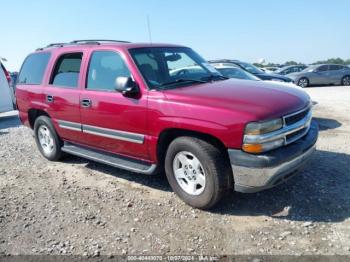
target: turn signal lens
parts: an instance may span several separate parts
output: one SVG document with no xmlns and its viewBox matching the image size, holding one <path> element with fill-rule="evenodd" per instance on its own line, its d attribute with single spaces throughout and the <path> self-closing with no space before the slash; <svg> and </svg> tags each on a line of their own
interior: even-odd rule
<svg viewBox="0 0 350 262">
<path fill-rule="evenodd" d="M 278 139 L 276 140 L 275 140 L 259 144 L 243 144 L 242 148 L 245 152 L 252 153 L 260 153 L 275 149 L 276 148 L 281 147 L 284 143 L 284 139 Z"/>
<path fill-rule="evenodd" d="M 259 153 L 263 152 L 263 146 L 260 144 L 244 144 L 242 148 L 245 152 L 252 153 Z"/>
</svg>

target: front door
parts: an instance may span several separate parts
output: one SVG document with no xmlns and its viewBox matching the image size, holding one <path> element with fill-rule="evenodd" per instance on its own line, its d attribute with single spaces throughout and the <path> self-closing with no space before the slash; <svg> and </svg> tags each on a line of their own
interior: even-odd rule
<svg viewBox="0 0 350 262">
<path fill-rule="evenodd" d="M 147 99 L 145 95 L 141 95 L 138 99 L 124 96 L 115 90 L 117 77 L 126 76 L 131 76 L 129 69 L 119 53 L 115 51 L 102 51 L 95 51 L 91 54 L 86 78 L 85 89 L 82 90 L 80 98 L 81 106 L 81 118 L 82 122 L 84 143 L 89 146 L 115 153 L 143 159 L 148 159 L 148 152 L 145 144 Z"/>
</svg>

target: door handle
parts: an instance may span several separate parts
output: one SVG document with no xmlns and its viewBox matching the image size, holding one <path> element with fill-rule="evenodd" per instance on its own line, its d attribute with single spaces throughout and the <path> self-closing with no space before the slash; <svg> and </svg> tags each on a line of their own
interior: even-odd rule
<svg viewBox="0 0 350 262">
<path fill-rule="evenodd" d="M 46 100 L 49 104 L 50 103 L 54 102 L 54 97 L 52 95 L 48 95 L 46 96 Z"/>
<path fill-rule="evenodd" d="M 86 108 L 91 107 L 92 103 L 90 99 L 82 99 L 81 102 L 81 106 Z"/>
</svg>

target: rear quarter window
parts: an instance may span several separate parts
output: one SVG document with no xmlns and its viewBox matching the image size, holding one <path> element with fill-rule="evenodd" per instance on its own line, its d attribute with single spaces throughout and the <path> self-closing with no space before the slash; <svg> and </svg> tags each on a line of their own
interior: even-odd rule
<svg viewBox="0 0 350 262">
<path fill-rule="evenodd" d="M 43 77 L 51 55 L 50 53 L 37 53 L 35 54 L 29 55 L 25 60 L 22 66 L 18 79 L 18 84 L 39 85 L 42 83 Z"/>
</svg>

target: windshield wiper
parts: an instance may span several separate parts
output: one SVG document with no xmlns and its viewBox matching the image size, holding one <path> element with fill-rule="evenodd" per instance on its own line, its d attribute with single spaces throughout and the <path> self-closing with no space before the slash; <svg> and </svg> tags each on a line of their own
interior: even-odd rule
<svg viewBox="0 0 350 262">
<path fill-rule="evenodd" d="M 168 86 L 171 86 L 175 84 L 182 83 L 206 83 L 207 81 L 200 80 L 196 79 L 181 79 L 183 78 L 172 81 L 164 83 L 163 83 L 159 86 L 157 87 L 160 88 L 164 88 Z"/>
<path fill-rule="evenodd" d="M 216 74 L 212 74 L 204 79 L 206 79 L 206 82 L 210 82 L 216 80 L 226 80 L 230 78 L 222 75 Z"/>
</svg>

